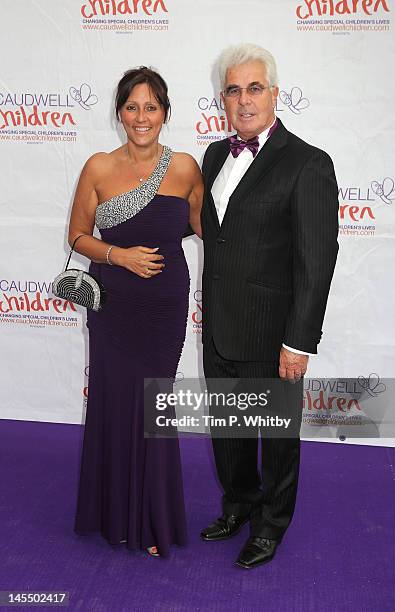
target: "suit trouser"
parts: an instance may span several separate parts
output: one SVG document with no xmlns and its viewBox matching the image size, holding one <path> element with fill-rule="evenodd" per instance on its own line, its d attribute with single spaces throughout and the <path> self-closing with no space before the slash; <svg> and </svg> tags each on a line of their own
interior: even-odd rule
<svg viewBox="0 0 395 612">
<path fill-rule="evenodd" d="M 258 441 L 259 434 L 258 429 L 255 437 L 238 438 L 234 437 L 213 437 L 212 441 L 218 476 L 224 491 L 223 502 L 223 513 L 238 515 L 250 515 L 251 535 L 274 539 L 281 539 L 292 518 L 295 506 L 300 462 L 300 437 L 286 438 L 278 438 L 266 437 L 261 440 L 261 472 L 258 468 Z M 204 370 L 206 379 L 230 378 L 237 379 L 278 378 L 278 362 L 251 362 L 231 361 L 223 358 L 217 351 L 213 341 L 204 344 L 203 353 Z M 301 419 L 301 405 L 297 410 Z M 208 391 L 211 383 L 208 379 Z"/>
</svg>

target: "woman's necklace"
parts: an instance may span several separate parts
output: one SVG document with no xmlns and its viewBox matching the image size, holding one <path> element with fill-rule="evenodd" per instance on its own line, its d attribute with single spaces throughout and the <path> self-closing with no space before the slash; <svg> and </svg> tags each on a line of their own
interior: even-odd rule
<svg viewBox="0 0 395 612">
<path fill-rule="evenodd" d="M 141 183 L 149 177 L 152 172 L 153 167 L 154 168 L 159 157 L 159 143 L 157 146 L 157 151 L 154 157 L 150 162 L 149 171 L 144 173 L 142 177 L 140 174 L 141 173 L 137 173 L 132 164 L 133 171 L 138 179 L 140 183 Z M 129 152 L 127 152 L 128 157 L 130 158 Z"/>
</svg>

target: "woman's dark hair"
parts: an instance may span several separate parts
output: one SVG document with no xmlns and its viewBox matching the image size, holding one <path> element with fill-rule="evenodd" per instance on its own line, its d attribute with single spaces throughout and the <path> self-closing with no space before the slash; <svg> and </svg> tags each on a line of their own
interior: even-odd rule
<svg viewBox="0 0 395 612">
<path fill-rule="evenodd" d="M 138 84 L 146 83 L 153 93 L 156 99 L 164 111 L 164 123 L 170 118 L 171 110 L 170 102 L 168 96 L 168 88 L 166 83 L 162 77 L 155 71 L 145 66 L 141 66 L 127 71 L 121 79 L 118 84 L 115 102 L 115 107 L 116 115 L 118 119 L 120 110 L 127 100 L 132 89 Z"/>
</svg>

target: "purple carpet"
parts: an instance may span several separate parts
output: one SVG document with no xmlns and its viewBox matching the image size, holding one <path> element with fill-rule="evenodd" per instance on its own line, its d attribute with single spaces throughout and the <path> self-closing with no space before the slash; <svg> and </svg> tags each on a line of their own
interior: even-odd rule
<svg viewBox="0 0 395 612">
<path fill-rule="evenodd" d="M 0 424 L 0 548 L 0 590 L 70 591 L 69 609 L 84 611 L 224 611 L 315 611 L 382 611 L 395 609 L 394 564 L 394 463 L 395 449 L 303 442 L 300 482 L 297 507 L 293 522 L 272 563 L 250 571 L 233 566 L 233 561 L 248 535 L 247 526 L 238 536 L 226 542 L 208 543 L 199 540 L 199 530 L 218 515 L 220 494 L 214 473 L 208 439 L 185 438 L 181 441 L 187 512 L 189 517 L 189 545 L 185 548 L 174 548 L 169 560 L 150 558 L 146 553 L 129 553 L 123 545 L 111 546 L 99 536 L 78 537 L 73 532 L 73 526 L 80 455 L 83 430 L 82 426 L 3 420 Z"/>
</svg>

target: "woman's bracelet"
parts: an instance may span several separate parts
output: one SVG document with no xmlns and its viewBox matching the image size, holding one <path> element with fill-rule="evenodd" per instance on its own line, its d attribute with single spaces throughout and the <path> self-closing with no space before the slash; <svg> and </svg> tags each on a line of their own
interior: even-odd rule
<svg viewBox="0 0 395 612">
<path fill-rule="evenodd" d="M 112 266 L 113 265 L 111 261 L 110 260 L 109 256 L 111 251 L 112 250 L 114 245 L 112 245 L 107 249 L 106 256 L 106 260 L 107 264 Z"/>
</svg>

